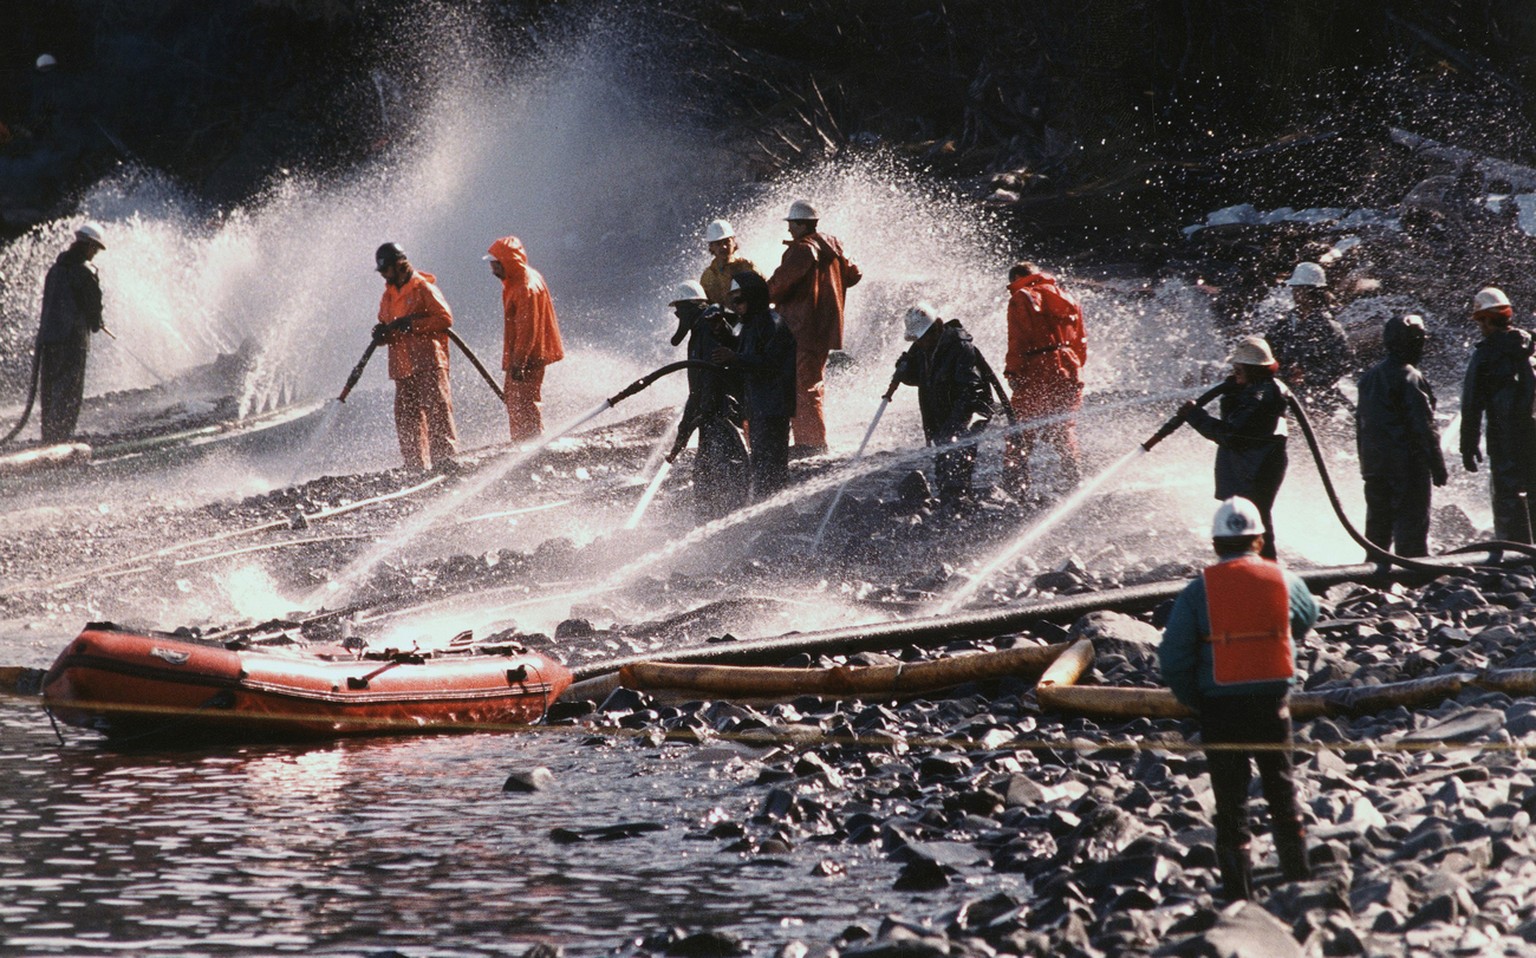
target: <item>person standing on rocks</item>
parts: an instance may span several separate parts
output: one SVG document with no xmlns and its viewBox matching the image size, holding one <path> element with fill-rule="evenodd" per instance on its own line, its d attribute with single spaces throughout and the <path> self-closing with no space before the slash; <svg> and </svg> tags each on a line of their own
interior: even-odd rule
<svg viewBox="0 0 1536 958">
<path fill-rule="evenodd" d="M 1533 542 L 1529 497 L 1536 487 L 1536 369 L 1533 357 L 1536 347 L 1531 332 L 1512 327 L 1513 310 L 1507 297 L 1499 288 L 1487 287 L 1475 294 L 1473 317 L 1482 335 L 1466 370 L 1461 401 L 1462 417 L 1460 448 L 1464 469 L 1475 473 L 1482 458 L 1479 446 L 1484 417 L 1487 421 L 1486 438 L 1495 538 L 1524 544 Z"/>
<path fill-rule="evenodd" d="M 790 425 L 797 403 L 795 338 L 780 315 L 770 308 L 768 285 L 761 275 L 751 271 L 734 275 L 730 292 L 732 310 L 741 317 L 743 326 L 737 346 L 716 346 L 711 361 L 741 371 L 750 449 L 751 486 L 754 501 L 763 501 L 778 492 L 787 483 Z"/>
<path fill-rule="evenodd" d="M 705 268 L 700 278 L 707 302 L 724 308 L 728 306 L 730 285 L 734 275 L 739 272 L 756 271 L 752 261 L 737 255 L 739 248 L 731 222 L 723 219 L 710 221 L 706 228 L 705 238 L 712 260 Z"/>
<path fill-rule="evenodd" d="M 1055 277 L 1031 262 L 1021 261 L 1009 270 L 1008 345 L 1004 374 L 1012 393 L 1011 403 L 1021 422 L 1044 417 L 1064 417 L 1059 420 L 1011 434 L 1005 446 L 1004 471 L 1015 492 L 1024 491 L 1027 465 L 1037 435 L 1051 444 L 1060 459 L 1068 486 L 1075 486 L 1080 478 L 1080 454 L 1074 418 L 1082 403 L 1083 388 L 1081 371 L 1087 357 L 1085 325 L 1079 301 L 1063 290 Z"/>
<path fill-rule="evenodd" d="M 1298 264 L 1286 282 L 1292 293 L 1294 308 L 1266 331 L 1265 338 L 1279 364 L 1279 373 L 1308 406 L 1328 411 L 1338 408 L 1342 397 L 1335 385 L 1348 372 L 1352 361 L 1352 349 L 1342 327 L 1331 315 L 1331 300 L 1324 268 L 1313 261 Z"/>
<path fill-rule="evenodd" d="M 796 409 L 792 425 L 795 458 L 825 454 L 828 448 L 824 412 L 825 370 L 830 351 L 842 348 L 846 290 L 859 282 L 863 275 L 857 266 L 845 256 L 840 240 L 818 230 L 820 213 L 809 201 L 801 199 L 791 203 L 786 219 L 790 236 L 780 264 L 768 280 L 770 300 L 775 305 L 796 341 Z"/>
<path fill-rule="evenodd" d="M 504 347 L 502 366 L 505 372 L 504 393 L 511 442 L 520 442 L 542 435 L 542 387 L 547 366 L 561 360 L 564 354 L 557 318 L 549 290 L 541 274 L 528 265 L 526 250 L 517 236 L 506 236 L 494 242 L 483 259 L 489 263 L 492 273 L 501 280 L 504 317 Z"/>
<path fill-rule="evenodd" d="M 41 436 L 45 443 L 65 442 L 74 434 L 83 398 L 85 374 L 91 334 L 104 330 L 103 297 L 98 272 L 91 260 L 106 248 L 100 225 L 89 221 L 76 228 L 72 244 L 61 252 L 45 277 L 37 351 Z"/>
<path fill-rule="evenodd" d="M 916 386 L 924 436 L 929 445 L 947 445 L 975 434 L 990 422 L 992 413 L 988 383 L 980 369 L 982 361 L 971 336 L 957 320 L 942 322 L 933 306 L 924 303 L 911 307 L 905 315 L 905 337 L 913 345 L 897 361 L 895 378 L 901 383 Z M 938 453 L 934 460 L 939 499 L 952 504 L 971 499 L 971 481 L 978 450 L 974 442 Z"/>
<path fill-rule="evenodd" d="M 1262 556 L 1273 560 L 1277 555 L 1271 509 L 1287 471 L 1287 389 L 1274 375 L 1278 365 L 1263 337 L 1248 336 L 1239 343 L 1228 358 L 1234 371 L 1220 400 L 1220 418 L 1211 415 L 1193 401 L 1186 402 L 1179 411 L 1195 430 L 1218 445 L 1215 463 L 1215 498 L 1224 500 L 1237 495 L 1253 503 L 1259 510 L 1265 531 Z"/>
<path fill-rule="evenodd" d="M 396 384 L 395 415 L 398 440 L 405 465 L 412 470 L 452 469 L 457 446 L 449 379 L 448 329 L 452 326 L 452 314 L 432 274 L 416 271 L 398 243 L 383 243 L 376 251 L 376 269 L 386 281 L 373 334 L 375 344 L 389 345 L 389 376 Z"/>
<path fill-rule="evenodd" d="M 1387 320 L 1383 329 L 1383 344 L 1388 356 L 1365 373 L 1358 382 L 1357 445 L 1366 503 L 1365 538 L 1400 556 L 1415 557 L 1428 555 L 1427 539 L 1431 516 L 1432 486 L 1443 487 L 1449 479 L 1434 418 L 1436 402 L 1432 388 L 1417 367 L 1423 353 L 1427 333 L 1422 317 L 1412 314 Z"/>
<path fill-rule="evenodd" d="M 699 437 L 692 478 L 696 517 L 705 523 L 745 505 L 749 479 L 748 453 L 742 434 L 741 377 L 739 372 L 690 366 L 688 373 L 689 394 L 677 430 L 677 437 L 666 459 L 671 464 L 683 452 L 695 430 Z M 716 349 L 734 350 L 739 342 L 723 310 L 708 305 L 701 284 L 692 281 L 681 284 L 671 304 L 680 323 L 673 341 L 676 346 L 684 335 L 688 336 L 688 360 L 710 363 Z"/>
<path fill-rule="evenodd" d="M 1237 496 L 1222 502 L 1213 519 L 1212 544 L 1219 560 L 1188 585 L 1175 600 L 1158 650 L 1163 679 L 1181 703 L 1196 711 L 1215 800 L 1216 858 L 1226 897 L 1231 901 L 1251 897 L 1250 833 L 1246 805 L 1253 764 L 1257 765 L 1269 813 L 1281 872 L 1287 880 L 1304 880 L 1311 872 L 1293 775 L 1292 730 L 1288 698 L 1295 671 L 1295 645 L 1317 621 L 1318 606 L 1303 580 L 1259 555 L 1264 539 L 1263 522 L 1256 505 Z M 1266 746 L 1247 751 L 1242 745 Z"/>
</svg>

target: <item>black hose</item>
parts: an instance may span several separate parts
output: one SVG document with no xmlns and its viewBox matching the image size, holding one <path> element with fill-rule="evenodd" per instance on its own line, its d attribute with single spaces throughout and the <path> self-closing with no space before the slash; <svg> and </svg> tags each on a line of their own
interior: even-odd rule
<svg viewBox="0 0 1536 958">
<path fill-rule="evenodd" d="M 1181 408 L 1179 412 L 1162 425 L 1154 434 L 1141 444 L 1144 451 L 1149 451 L 1183 425 L 1188 420 L 1188 413 Z M 1234 387 L 1236 381 L 1229 377 L 1202 394 L 1193 401 L 1195 407 L 1202 407 Z"/>
<path fill-rule="evenodd" d="M 718 364 L 694 360 L 680 360 L 663 366 L 640 378 L 607 400 L 610 407 L 614 406 L 625 399 L 649 387 L 653 382 L 662 377 L 685 368 L 696 368 L 724 372 L 725 368 Z"/>
<path fill-rule="evenodd" d="M 1419 571 L 1436 570 L 1442 574 L 1450 572 L 1465 575 L 1472 575 L 1472 570 L 1466 567 L 1452 568 L 1427 564 L 1421 560 L 1399 556 L 1389 552 L 1366 538 L 1355 528 L 1345 513 L 1326 466 L 1318 443 L 1308 417 L 1301 403 L 1289 389 L 1282 389 L 1288 405 L 1295 414 L 1315 463 L 1330 503 L 1337 518 L 1350 537 L 1366 551 L 1367 557 L 1382 563 Z"/>
<path fill-rule="evenodd" d="M 460 349 L 474 367 L 490 386 L 497 396 L 499 400 L 505 403 L 505 395 L 503 390 L 479 359 L 455 331 L 450 328 L 445 331 L 451 341 Z"/>
<path fill-rule="evenodd" d="M 980 371 L 996 392 L 1000 405 L 1009 424 L 1013 425 L 1017 423 L 1017 416 L 1008 395 L 997 376 L 979 349 L 975 349 L 975 353 Z"/>
<path fill-rule="evenodd" d="M 1531 544 L 1515 542 L 1508 540 L 1490 540 L 1463 545 L 1454 549 L 1445 550 L 1441 555 L 1451 555 L 1482 551 L 1487 552 L 1498 552 L 1507 551 L 1529 557 L 1536 557 L 1536 547 Z"/>
<path fill-rule="evenodd" d="M 34 346 L 29 380 L 29 390 L 27 400 L 19 421 L 13 429 L 0 440 L 0 446 L 9 443 L 21 432 L 28 422 L 37 394 L 40 377 L 40 362 L 41 328 Z"/>
</svg>

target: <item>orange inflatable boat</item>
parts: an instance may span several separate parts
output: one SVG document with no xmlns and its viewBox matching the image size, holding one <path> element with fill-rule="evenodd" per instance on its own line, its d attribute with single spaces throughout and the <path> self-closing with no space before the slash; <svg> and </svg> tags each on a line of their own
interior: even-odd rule
<svg viewBox="0 0 1536 958">
<path fill-rule="evenodd" d="M 225 641 L 165 633 L 127 631 L 108 623 L 92 623 L 66 647 L 43 678 L 44 703 L 58 720 L 117 738 L 278 740 L 351 735 L 483 730 L 538 721 L 571 681 L 572 675 L 560 662 L 512 643 L 474 645 L 465 633 L 443 651 L 371 651 L 334 645 L 308 645 L 283 632 L 256 637 L 244 634 Z"/>
</svg>

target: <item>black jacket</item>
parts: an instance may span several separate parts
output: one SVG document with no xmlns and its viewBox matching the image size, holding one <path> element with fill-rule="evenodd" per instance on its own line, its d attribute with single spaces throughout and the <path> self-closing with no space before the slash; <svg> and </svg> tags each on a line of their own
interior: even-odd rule
<svg viewBox="0 0 1536 958">
<path fill-rule="evenodd" d="M 1293 380 L 1293 385 L 1306 390 L 1318 391 L 1329 388 L 1348 372 L 1352 359 L 1352 351 L 1341 325 L 1325 312 L 1303 319 L 1293 312 L 1277 321 L 1266 331 L 1265 336 L 1283 373 L 1288 375 L 1292 366 L 1300 368 L 1299 381 Z"/>
<path fill-rule="evenodd" d="M 1536 370 L 1533 366 L 1533 353 L 1536 349 L 1531 333 L 1513 327 L 1486 336 L 1475 347 L 1463 384 L 1460 448 L 1464 456 L 1477 449 L 1484 416 L 1487 420 L 1487 445 L 1490 462 L 1530 454 L 1536 439 L 1536 422 L 1532 399 L 1536 397 Z"/>
<path fill-rule="evenodd" d="M 1283 384 L 1272 378 L 1242 386 L 1231 380 L 1232 386 L 1220 399 L 1221 418 L 1217 418 L 1199 407 L 1188 416 L 1189 424 L 1202 435 L 1218 444 L 1215 466 L 1215 497 L 1221 500 L 1238 495 L 1259 502 L 1267 492 L 1271 499 L 1283 479 L 1286 463 L 1286 396 Z"/>
<path fill-rule="evenodd" d="M 1434 416 L 1436 402 L 1432 387 L 1415 365 L 1389 357 L 1376 364 L 1361 377 L 1358 384 L 1357 423 L 1357 445 L 1363 478 L 1445 476 L 1445 466 Z"/>
<path fill-rule="evenodd" d="M 84 247 L 77 243 L 60 253 L 45 279 L 39 336 L 39 343 L 59 343 L 74 339 L 85 339 L 89 333 L 99 331 L 103 325 L 102 291 L 96 269 L 84 257 Z"/>
<path fill-rule="evenodd" d="M 681 449 L 693 434 L 706 420 L 719 416 L 738 429 L 742 421 L 742 378 L 739 370 L 731 369 L 721 371 L 691 366 L 687 371 L 689 394 L 678 428 L 676 448 Z M 716 335 L 714 322 L 702 318 L 695 321 L 689 329 L 688 360 L 711 363 L 714 350 L 720 346 L 735 351 L 739 348 L 738 337 L 728 334 Z"/>
<path fill-rule="evenodd" d="M 769 417 L 793 417 L 796 406 L 796 349 L 794 337 L 778 313 L 771 310 L 760 310 L 747 314 L 733 365 L 742 371 L 746 417 L 749 421 Z"/>
<path fill-rule="evenodd" d="M 897 377 L 900 382 L 917 387 L 920 412 L 925 437 L 930 444 L 946 443 L 970 431 L 975 425 L 989 423 L 992 413 L 988 384 L 981 371 L 979 354 L 970 335 L 956 319 L 943 324 L 931 354 L 915 344 L 904 356 Z"/>
</svg>

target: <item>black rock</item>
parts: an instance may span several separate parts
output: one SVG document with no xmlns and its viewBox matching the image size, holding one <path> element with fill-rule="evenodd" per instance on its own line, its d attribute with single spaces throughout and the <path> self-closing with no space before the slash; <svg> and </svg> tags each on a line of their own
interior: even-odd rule
<svg viewBox="0 0 1536 958">
<path fill-rule="evenodd" d="M 690 935 L 671 943 L 665 953 L 683 958 L 725 958 L 746 954 L 747 950 L 739 938 L 726 932 L 716 931 L 708 931 Z"/>
<path fill-rule="evenodd" d="M 510 773 L 503 786 L 503 792 L 531 793 L 546 790 L 554 781 L 553 773 L 547 768 L 541 766 L 533 768 L 514 770 Z"/>
<path fill-rule="evenodd" d="M 953 870 L 930 860 L 918 859 L 905 865 L 893 885 L 893 889 L 901 891 L 930 891 L 946 887 L 950 884 L 949 875 Z"/>
</svg>

